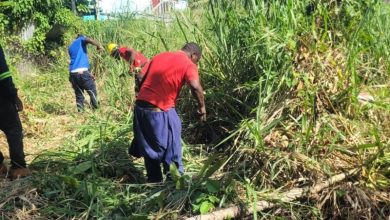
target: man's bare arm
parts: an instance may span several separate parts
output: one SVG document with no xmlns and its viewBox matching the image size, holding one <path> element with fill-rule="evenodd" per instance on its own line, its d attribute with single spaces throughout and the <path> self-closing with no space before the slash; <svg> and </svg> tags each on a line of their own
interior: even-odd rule
<svg viewBox="0 0 390 220">
<path fill-rule="evenodd" d="M 203 89 L 199 80 L 192 80 L 188 82 L 189 86 L 190 86 L 193 97 L 197 100 L 198 106 L 198 110 L 197 112 L 200 117 L 201 121 L 206 121 L 206 107 L 204 97 L 204 93 Z"/>
<path fill-rule="evenodd" d="M 133 63 L 135 59 L 135 52 L 130 49 L 128 49 L 126 50 L 126 54 L 129 58 L 129 61 L 130 65 L 133 65 Z"/>
<path fill-rule="evenodd" d="M 87 44 L 91 44 L 95 46 L 96 46 L 97 50 L 101 52 L 104 51 L 104 48 L 96 41 L 90 38 L 86 37 L 85 40 L 85 41 Z"/>
<path fill-rule="evenodd" d="M 141 88 L 141 82 L 143 82 L 144 74 L 140 73 L 136 74 L 135 75 L 135 82 L 137 86 L 138 90 L 142 89 Z"/>
</svg>

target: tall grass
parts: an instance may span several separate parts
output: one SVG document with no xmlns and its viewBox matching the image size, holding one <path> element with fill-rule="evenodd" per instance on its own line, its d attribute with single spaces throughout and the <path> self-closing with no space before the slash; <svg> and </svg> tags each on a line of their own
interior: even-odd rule
<svg viewBox="0 0 390 220">
<path fill-rule="evenodd" d="M 351 166 L 377 167 L 369 158 L 381 154 L 383 159 L 388 157 L 383 154 L 381 144 L 389 145 L 388 132 L 377 133 L 372 127 L 386 127 L 386 123 L 379 123 L 371 118 L 360 118 L 362 110 L 357 102 L 357 95 L 368 84 L 377 84 L 388 79 L 388 33 L 384 27 L 389 20 L 383 14 L 389 7 L 378 1 L 353 2 L 349 1 L 216 1 L 209 1 L 208 10 L 204 14 L 207 20 L 206 28 L 196 28 L 195 37 L 204 47 L 204 65 L 201 69 L 206 90 L 206 99 L 212 101 L 208 102 L 212 123 L 216 128 L 232 134 L 236 137 L 225 149 L 221 159 L 226 161 L 220 169 L 258 183 L 260 188 L 267 187 L 282 187 L 289 179 L 308 174 L 312 180 L 338 171 L 341 167 L 333 164 L 333 160 L 339 160 L 346 155 L 335 156 L 344 151 L 339 146 L 353 144 L 357 145 L 376 143 L 374 148 L 363 147 L 359 157 L 347 159 Z M 383 178 L 386 173 L 371 174 Z M 388 179 L 384 185 L 378 184 L 379 189 L 389 184 Z M 183 20 L 186 26 L 190 26 L 188 20 Z M 359 160 L 372 162 L 359 163 Z M 225 152 L 234 153 L 233 157 Z M 371 125 L 362 127 L 362 123 Z"/>
<path fill-rule="evenodd" d="M 387 99 L 388 88 L 376 89 L 370 86 L 384 83 L 389 74 L 389 24 L 388 6 L 379 1 L 313 1 L 273 0 L 231 1 L 212 0 L 193 11 L 174 14 L 174 23 L 166 24 L 157 20 L 126 18 L 104 22 L 91 22 L 86 25 L 87 34 L 105 45 L 112 42 L 132 47 L 150 57 L 162 51 L 179 49 L 186 41 L 196 41 L 203 47 L 203 57 L 199 66 L 202 81 L 204 85 L 209 119 L 207 126 L 197 123 L 192 113 L 195 103 L 186 89 L 178 102 L 178 109 L 183 119 L 184 134 L 183 138 L 185 165 L 190 172 L 167 183 L 154 185 L 144 184 L 142 162 L 128 157 L 126 151 L 132 136 L 131 130 L 134 78 L 126 74 L 129 66 L 91 49 L 92 70 L 96 74 L 102 106 L 100 110 L 87 113 L 76 137 L 72 138 L 59 152 L 42 154 L 33 161 L 31 167 L 46 174 L 39 178 L 32 178 L 36 182 L 40 213 L 47 218 L 102 218 L 173 219 L 179 216 L 210 212 L 215 208 L 238 204 L 254 206 L 257 200 L 267 200 L 278 204 L 276 208 L 253 214 L 254 218 L 275 216 L 293 218 L 346 218 L 355 212 L 366 217 L 384 218 L 388 212 L 387 199 L 379 196 L 389 188 L 389 132 L 388 125 L 390 104 Z M 313 198 L 287 204 L 269 195 L 295 187 L 311 185 L 336 173 L 360 166 L 362 173 L 348 182 L 332 187 Z M 27 100 L 32 103 L 36 100 L 40 111 L 46 111 L 48 105 L 57 110 L 57 102 L 49 101 L 50 94 L 63 87 L 56 81 L 56 90 L 47 83 L 54 75 L 48 75 L 40 80 L 27 82 L 25 86 Z M 375 102 L 362 105 L 358 103 L 357 94 L 369 89 L 375 97 Z M 210 144 L 204 139 L 214 131 L 219 138 L 218 143 Z M 46 87 L 41 98 L 35 93 L 27 93 L 39 87 Z M 61 69 L 58 78 L 66 79 L 66 69 Z"/>
</svg>

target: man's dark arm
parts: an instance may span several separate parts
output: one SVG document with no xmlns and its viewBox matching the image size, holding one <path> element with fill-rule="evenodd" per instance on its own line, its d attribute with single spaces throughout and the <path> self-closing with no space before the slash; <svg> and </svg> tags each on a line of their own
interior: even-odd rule
<svg viewBox="0 0 390 220">
<path fill-rule="evenodd" d="M 200 117 L 201 122 L 202 121 L 206 121 L 206 108 L 204 98 L 204 93 L 203 89 L 199 80 L 192 80 L 188 83 L 191 89 L 192 94 L 197 101 L 198 105 L 198 110 L 197 112 Z"/>
<path fill-rule="evenodd" d="M 132 67 L 133 65 L 133 63 L 135 59 L 135 51 L 131 50 L 132 49 L 127 48 L 125 53 L 127 54 L 125 55 L 129 57 L 129 63 Z"/>
<path fill-rule="evenodd" d="M 103 52 L 104 50 L 104 48 L 96 41 L 90 38 L 86 37 L 85 38 L 84 42 L 87 44 L 91 44 L 95 46 L 96 46 L 96 47 L 99 52 Z M 94 81 L 95 79 L 96 78 L 94 74 L 90 73 L 93 79 Z"/>
<path fill-rule="evenodd" d="M 149 70 L 150 66 L 151 68 L 152 61 L 150 61 L 146 63 L 142 68 L 140 72 L 135 74 L 135 79 L 138 89 L 140 90 L 145 77 L 148 74 Z"/>
<path fill-rule="evenodd" d="M 2 48 L 0 45 L 0 95 L 14 102 L 16 99 L 17 95 L 17 91 L 12 80 L 11 74 L 8 68 L 8 66 L 6 62 L 4 53 Z"/>
<path fill-rule="evenodd" d="M 136 74 L 135 75 L 135 81 L 137 85 L 137 86 L 140 90 L 141 82 L 143 82 L 144 74 L 140 73 Z"/>
<path fill-rule="evenodd" d="M 133 49 L 127 48 L 125 52 L 125 56 L 129 58 L 128 62 L 129 64 L 129 73 L 134 73 L 134 63 L 133 65 L 135 58 L 135 51 L 131 50 Z"/>
<path fill-rule="evenodd" d="M 91 44 L 95 46 L 96 46 L 97 50 L 101 52 L 104 51 L 104 48 L 96 41 L 90 38 L 86 37 L 85 40 L 85 41 L 87 44 Z"/>
</svg>

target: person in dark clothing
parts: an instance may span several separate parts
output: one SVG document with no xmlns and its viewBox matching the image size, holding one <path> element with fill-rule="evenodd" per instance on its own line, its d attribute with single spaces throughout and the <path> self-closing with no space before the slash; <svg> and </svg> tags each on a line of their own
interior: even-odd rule
<svg viewBox="0 0 390 220">
<path fill-rule="evenodd" d="M 84 111 L 84 94 L 83 96 L 84 89 L 89 95 L 91 104 L 94 109 L 98 108 L 98 103 L 96 85 L 94 81 L 94 76 L 89 72 L 90 66 L 87 51 L 87 44 L 95 45 L 100 52 L 105 49 L 94 40 L 82 35 L 78 35 L 76 39 L 72 42 L 68 49 L 70 60 L 69 70 L 70 74 L 69 80 L 71 83 L 75 93 L 76 99 L 76 103 L 78 111 Z"/>
<path fill-rule="evenodd" d="M 23 105 L 17 94 L 17 90 L 14 85 L 10 72 L 7 65 L 2 47 L 0 45 L 0 130 L 4 132 L 8 141 L 11 164 L 9 171 L 9 176 L 13 179 L 26 176 L 30 174 L 29 170 L 27 169 L 23 147 L 23 138 L 22 127 L 18 112 L 23 110 Z M 0 175 L 6 175 L 8 171 L 7 167 L 4 163 L 4 156 L 0 151 Z"/>
<path fill-rule="evenodd" d="M 177 167 L 180 173 L 184 173 L 184 167 L 182 161 L 181 130 L 182 128 L 181 121 L 176 111 L 176 102 L 183 85 L 186 84 L 190 87 L 192 93 L 198 104 L 198 108 L 197 113 L 202 121 L 206 121 L 206 109 L 203 92 L 198 72 L 197 64 L 201 56 L 201 48 L 195 43 L 187 43 L 181 50 L 174 52 L 164 52 L 159 54 L 154 57 L 148 66 L 146 71 L 142 71 L 139 75 L 140 87 L 140 91 L 137 97 L 134 112 L 134 116 L 133 127 L 135 136 L 131 147 L 129 153 L 137 157 L 143 156 L 147 173 L 148 182 L 161 182 L 163 178 L 161 168 L 161 162 L 163 165 L 163 171 L 165 175 L 169 176 L 169 168 L 172 163 Z"/>
</svg>

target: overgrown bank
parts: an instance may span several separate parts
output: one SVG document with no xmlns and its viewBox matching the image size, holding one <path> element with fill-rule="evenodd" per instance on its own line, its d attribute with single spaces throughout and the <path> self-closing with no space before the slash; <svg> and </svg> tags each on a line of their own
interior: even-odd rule
<svg viewBox="0 0 390 220">
<path fill-rule="evenodd" d="M 389 65 L 388 46 L 388 8 L 379 1 L 352 2 L 348 1 L 274 1 L 211 1 L 204 10 L 184 16 L 178 15 L 177 22 L 169 26 L 151 21 L 115 21 L 108 23 L 92 23 L 88 29 L 90 35 L 105 43 L 112 42 L 127 43 L 151 56 L 162 50 L 178 49 L 186 39 L 199 41 L 204 49 L 204 57 L 200 67 L 208 104 L 209 127 L 196 123 L 191 111 L 194 104 L 187 94 L 183 94 L 179 109 L 185 120 L 185 163 L 188 174 L 171 183 L 153 186 L 142 184 L 142 163 L 126 156 L 126 148 L 131 138 L 131 106 L 133 100 L 131 78 L 117 77 L 127 69 L 104 55 L 94 55 L 94 70 L 97 74 L 104 106 L 100 111 L 84 115 L 84 125 L 75 129 L 79 133 L 59 151 L 40 155 L 30 165 L 37 173 L 32 177 L 18 182 L 20 191 L 3 197 L 5 216 L 11 216 L 15 207 L 25 207 L 29 216 L 91 218 L 129 218 L 172 218 L 210 212 L 217 208 L 237 204 L 251 208 L 262 199 L 277 204 L 260 212 L 252 211 L 254 218 L 277 216 L 290 218 L 386 218 L 389 214 L 389 142 L 390 132 L 388 124 L 390 106 L 388 84 Z M 296 187 L 312 186 L 334 175 L 356 168 L 360 171 L 340 183 L 293 202 L 287 202 L 278 194 Z M 26 81 L 25 96 L 40 88 L 43 92 L 52 86 L 71 92 L 60 82 L 49 86 L 48 79 L 40 76 L 35 82 L 42 80 L 42 84 Z M 55 111 L 46 113 L 53 114 L 64 104 L 40 98 L 26 102 L 34 106 L 51 105 Z M 374 101 L 363 104 L 358 103 L 358 96 L 362 91 L 374 95 Z M 219 139 L 213 144 L 207 143 L 206 137 L 212 129 Z M 60 73 L 66 81 L 66 69 L 60 69 Z M 69 108 L 64 113 L 68 114 L 74 110 Z"/>
</svg>

